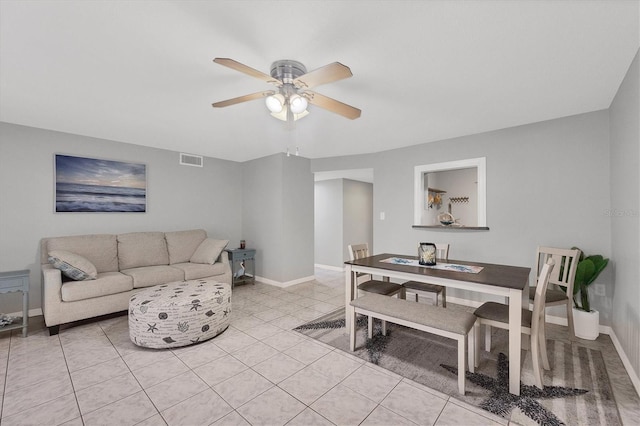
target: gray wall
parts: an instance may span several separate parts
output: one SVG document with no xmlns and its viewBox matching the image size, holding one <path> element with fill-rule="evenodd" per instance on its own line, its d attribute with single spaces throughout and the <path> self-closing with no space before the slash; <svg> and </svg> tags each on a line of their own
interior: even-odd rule
<svg viewBox="0 0 640 426">
<path fill-rule="evenodd" d="M 314 204 L 315 214 L 315 239 L 315 249 L 314 262 L 317 264 L 336 267 L 342 267 L 343 257 L 343 190 L 342 179 L 332 179 L 330 180 L 320 181 L 315 183 L 315 200 Z"/>
<path fill-rule="evenodd" d="M 640 374 L 640 205 L 640 174 L 639 170 L 640 158 L 640 73 L 638 52 L 610 107 L 611 167 L 611 201 L 608 212 L 611 217 L 612 249 L 612 266 L 615 273 L 615 288 L 607 287 L 607 295 L 613 294 L 613 314 L 612 327 L 631 363 L 636 375 Z"/>
<path fill-rule="evenodd" d="M 277 283 L 285 283 L 313 275 L 313 222 L 314 218 L 313 203 L 313 176 L 310 171 L 309 159 L 301 157 L 276 154 L 243 163 L 243 205 L 242 209 L 243 227 L 243 235 L 248 247 L 256 249 L 256 271 L 257 275 Z"/>
<path fill-rule="evenodd" d="M 240 163 L 205 157 L 203 168 L 178 165 L 180 153 L 4 123 L 0 123 L 0 270 L 30 269 L 30 308 L 39 308 L 41 304 L 41 280 L 38 253 L 40 239 L 44 237 L 96 233 L 119 233 L 141 231 L 165 231 L 204 228 L 210 236 L 237 242 L 241 234 L 242 167 Z M 147 213 L 54 213 L 54 153 L 142 163 L 147 164 Z M 0 312 L 16 312 L 21 310 L 20 294 L 12 294 L 0 299 Z"/>
<path fill-rule="evenodd" d="M 373 253 L 373 186 L 371 183 L 361 182 L 347 179 L 343 179 L 343 202 L 344 204 L 342 256 L 343 261 L 349 259 L 348 246 L 350 244 L 367 243 Z M 339 266 L 343 266 L 342 261 Z"/>
<path fill-rule="evenodd" d="M 538 245 L 562 247 L 578 246 L 589 252 L 611 256 L 610 219 L 605 213 L 609 200 L 609 132 L 608 111 L 600 111 L 570 117 L 383 152 L 379 154 L 312 160 L 313 172 L 345 169 L 345 163 L 351 168 L 374 168 L 374 243 L 376 252 L 406 253 L 414 254 L 419 241 L 450 242 L 450 258 L 534 267 L 536 249 Z M 487 166 L 487 223 L 489 231 L 413 229 L 414 166 L 486 156 Z M 594 300 L 594 308 L 601 310 L 601 324 L 611 325 L 611 304 L 606 300 Z M 473 300 L 482 300 L 480 294 L 452 291 L 452 295 Z M 598 280 L 611 286 L 612 277 L 608 270 Z M 563 311 L 559 307 L 552 314 L 563 317 Z M 385 211 L 386 220 L 379 220 L 379 212 Z"/>
<path fill-rule="evenodd" d="M 314 179 L 310 169 L 310 160 L 306 158 L 295 156 L 288 157 L 281 155 L 283 159 L 283 232 L 282 236 L 284 244 L 282 253 L 280 253 L 282 262 L 282 282 L 288 282 L 314 276 L 314 247 L 312 243 L 314 238 Z"/>
</svg>

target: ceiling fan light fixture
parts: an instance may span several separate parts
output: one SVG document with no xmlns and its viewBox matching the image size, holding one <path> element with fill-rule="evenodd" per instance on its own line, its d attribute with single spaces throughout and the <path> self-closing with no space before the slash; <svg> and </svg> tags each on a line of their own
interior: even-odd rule
<svg viewBox="0 0 640 426">
<path fill-rule="evenodd" d="M 293 94 L 289 99 L 289 103 L 291 110 L 294 114 L 300 114 L 305 111 L 308 105 L 307 99 L 297 94 Z"/>
<path fill-rule="evenodd" d="M 277 119 L 283 121 L 287 121 L 287 107 L 283 108 L 281 112 L 277 113 L 272 112 L 271 115 L 272 116 Z M 305 110 L 300 113 L 293 113 L 293 120 L 296 121 L 308 115 L 309 111 Z"/>
<path fill-rule="evenodd" d="M 279 94 L 275 94 L 265 98 L 265 103 L 268 109 L 273 113 L 278 113 L 282 112 L 285 102 L 283 95 Z"/>
</svg>

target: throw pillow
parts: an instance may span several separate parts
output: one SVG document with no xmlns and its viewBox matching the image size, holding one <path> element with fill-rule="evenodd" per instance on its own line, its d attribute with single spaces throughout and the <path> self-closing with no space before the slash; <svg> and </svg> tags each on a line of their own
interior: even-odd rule
<svg viewBox="0 0 640 426">
<path fill-rule="evenodd" d="M 193 263 L 210 264 L 214 264 L 218 258 L 229 242 L 228 240 L 219 240 L 208 238 L 202 242 L 191 257 L 189 261 Z"/>
<path fill-rule="evenodd" d="M 82 256 L 68 251 L 60 250 L 55 250 L 48 253 L 48 261 L 56 268 L 62 271 L 63 274 L 76 281 L 89 280 L 93 280 L 97 278 L 97 272 L 96 268 L 89 260 Z"/>
</svg>

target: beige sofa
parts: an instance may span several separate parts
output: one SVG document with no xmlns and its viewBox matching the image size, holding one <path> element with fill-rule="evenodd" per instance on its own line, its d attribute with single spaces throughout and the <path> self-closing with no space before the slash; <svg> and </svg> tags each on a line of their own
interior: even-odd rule
<svg viewBox="0 0 640 426">
<path fill-rule="evenodd" d="M 227 253 L 223 250 L 229 241 L 207 238 L 206 231 L 200 229 L 174 232 L 144 232 L 120 234 L 100 234 L 44 238 L 41 242 L 42 284 L 42 308 L 45 321 L 51 335 L 59 333 L 59 325 L 98 316 L 127 310 L 130 296 L 139 289 L 170 282 L 208 278 L 231 285 L 232 275 Z"/>
</svg>

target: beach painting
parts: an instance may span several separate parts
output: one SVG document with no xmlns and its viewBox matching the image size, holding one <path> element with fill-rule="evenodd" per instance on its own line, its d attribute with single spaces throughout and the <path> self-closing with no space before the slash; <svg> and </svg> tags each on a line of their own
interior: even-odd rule
<svg viewBox="0 0 640 426">
<path fill-rule="evenodd" d="M 55 212 L 146 212 L 146 165 L 142 164 L 55 154 Z"/>
</svg>

